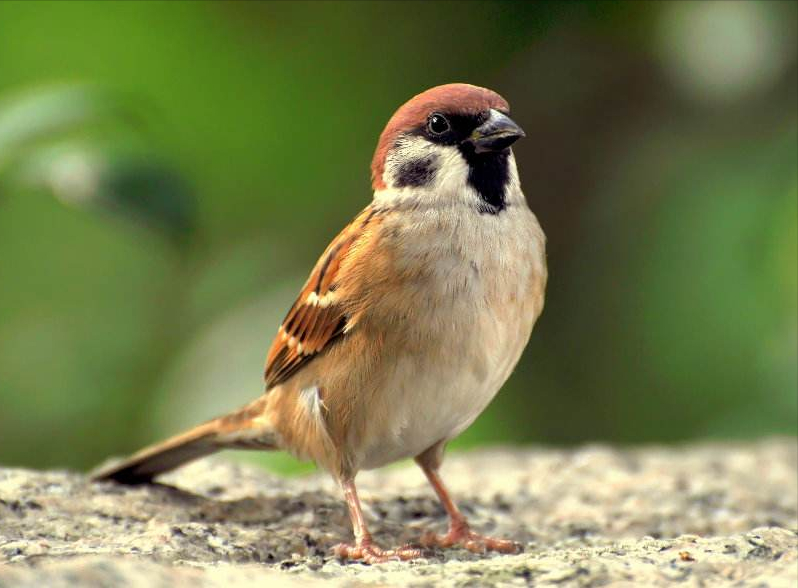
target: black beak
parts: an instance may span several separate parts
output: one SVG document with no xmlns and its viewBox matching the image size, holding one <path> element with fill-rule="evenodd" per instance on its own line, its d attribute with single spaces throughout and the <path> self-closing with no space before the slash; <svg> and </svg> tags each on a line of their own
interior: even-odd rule
<svg viewBox="0 0 798 588">
<path fill-rule="evenodd" d="M 476 153 L 492 152 L 501 151 L 507 148 L 520 138 L 525 137 L 524 131 L 511 119 L 506 115 L 496 110 L 491 109 L 489 118 L 472 132 L 471 136 L 464 141 L 473 145 Z"/>
</svg>

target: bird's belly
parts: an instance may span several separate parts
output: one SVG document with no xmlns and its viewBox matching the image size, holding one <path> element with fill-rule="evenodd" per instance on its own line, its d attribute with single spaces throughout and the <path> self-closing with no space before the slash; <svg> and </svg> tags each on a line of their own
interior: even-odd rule
<svg viewBox="0 0 798 588">
<path fill-rule="evenodd" d="M 514 309 L 502 309 L 502 316 L 492 313 L 482 313 L 480 322 L 473 318 L 476 313 L 467 314 L 472 320 L 456 320 L 453 312 L 451 326 L 440 335 L 440 344 L 431 343 L 424 354 L 412 353 L 400 354 L 395 358 L 391 378 L 378 394 L 379 413 L 383 416 L 361 449 L 359 462 L 362 469 L 376 468 L 399 459 L 416 456 L 438 442 L 451 440 L 468 427 L 486 407 L 506 380 L 518 360 L 530 334 L 534 317 L 520 317 L 523 310 L 520 304 Z"/>
</svg>

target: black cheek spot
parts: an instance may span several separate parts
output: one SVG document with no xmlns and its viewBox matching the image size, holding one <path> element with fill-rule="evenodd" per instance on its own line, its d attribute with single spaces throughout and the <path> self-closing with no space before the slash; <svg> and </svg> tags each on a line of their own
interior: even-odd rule
<svg viewBox="0 0 798 588">
<path fill-rule="evenodd" d="M 419 159 L 408 161 L 399 166 L 395 174 L 394 185 L 399 188 L 404 187 L 415 187 L 429 184 L 433 180 L 436 170 L 436 157 L 432 156 L 428 156 Z"/>
</svg>

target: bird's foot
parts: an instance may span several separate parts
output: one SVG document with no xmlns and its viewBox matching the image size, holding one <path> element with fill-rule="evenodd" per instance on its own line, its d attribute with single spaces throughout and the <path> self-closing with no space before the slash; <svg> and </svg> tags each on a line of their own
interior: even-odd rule
<svg viewBox="0 0 798 588">
<path fill-rule="evenodd" d="M 485 553 L 489 551 L 511 554 L 519 553 L 524 549 L 520 543 L 505 539 L 499 539 L 479 534 L 471 530 L 465 521 L 452 523 L 448 531 L 444 536 L 431 532 L 427 532 L 422 535 L 420 542 L 423 547 L 432 548 L 430 547 L 448 548 L 458 546 L 475 553 Z"/>
<path fill-rule="evenodd" d="M 383 549 L 376 545 L 370 540 L 362 540 L 353 545 L 344 543 L 336 545 L 333 549 L 335 556 L 344 560 L 355 560 L 370 564 L 381 563 L 388 561 L 403 561 L 416 559 L 424 556 L 423 550 L 408 546 L 403 546 L 389 550 Z"/>
</svg>

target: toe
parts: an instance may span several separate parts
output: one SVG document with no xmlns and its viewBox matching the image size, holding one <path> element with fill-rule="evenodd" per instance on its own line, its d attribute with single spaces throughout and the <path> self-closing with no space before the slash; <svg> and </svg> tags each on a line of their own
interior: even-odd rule
<svg viewBox="0 0 798 588">
<path fill-rule="evenodd" d="M 370 564 L 401 560 L 405 561 L 419 558 L 424 556 L 422 550 L 408 546 L 404 546 L 390 550 L 385 550 L 372 544 L 351 545 L 349 544 L 339 544 L 334 547 L 333 551 L 336 557 L 343 560 L 359 561 Z"/>
<path fill-rule="evenodd" d="M 483 554 L 489 551 L 512 554 L 523 551 L 521 544 L 510 540 L 493 538 L 488 536 L 481 535 L 466 528 L 464 529 L 451 529 L 446 535 L 439 535 L 429 532 L 423 533 L 420 540 L 421 546 L 428 547 L 449 548 L 455 546 L 460 546 L 474 553 Z"/>
<path fill-rule="evenodd" d="M 503 539 L 499 539 L 488 537 L 483 537 L 483 539 L 486 549 L 497 552 L 511 554 L 523 552 L 523 546 L 519 543 L 514 541 Z"/>
<path fill-rule="evenodd" d="M 384 553 L 391 555 L 391 557 L 406 561 L 420 558 L 424 556 L 423 550 L 407 545 L 395 549 Z"/>
<path fill-rule="evenodd" d="M 488 550 L 487 546 L 485 542 L 475 538 L 471 538 L 464 541 L 463 545 L 467 550 L 473 552 L 471 553 L 485 554 Z"/>
</svg>

